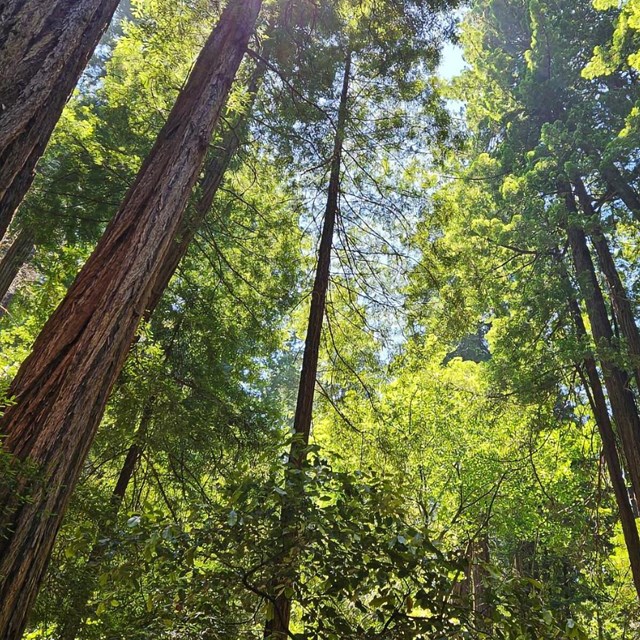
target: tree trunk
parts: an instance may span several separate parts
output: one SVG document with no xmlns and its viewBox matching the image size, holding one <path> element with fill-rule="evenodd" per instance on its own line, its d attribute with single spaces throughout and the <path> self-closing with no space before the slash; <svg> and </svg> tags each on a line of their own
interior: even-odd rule
<svg viewBox="0 0 640 640">
<path fill-rule="evenodd" d="M 623 202 L 636 220 L 640 221 L 640 198 L 633 188 L 629 185 L 615 165 L 612 163 L 607 163 L 601 167 L 601 172 L 608 185 Z"/>
<path fill-rule="evenodd" d="M 110 499 L 108 509 L 98 528 L 97 540 L 105 537 L 114 525 L 130 482 L 141 457 L 145 440 L 153 415 L 153 401 L 151 397 L 145 404 L 139 424 L 129 448 Z M 87 613 L 87 605 L 96 583 L 98 570 L 105 548 L 96 541 L 91 550 L 87 561 L 85 582 L 75 597 L 64 625 L 59 635 L 59 640 L 75 640 L 82 626 Z"/>
<path fill-rule="evenodd" d="M 172 244 L 154 283 L 151 295 L 145 311 L 145 318 L 151 317 L 177 267 L 186 254 L 187 250 L 197 231 L 202 225 L 211 208 L 226 171 L 233 158 L 239 149 L 260 82 L 267 67 L 260 61 L 254 71 L 248 86 L 249 103 L 244 114 L 240 116 L 236 124 L 228 129 L 219 146 L 215 151 L 206 165 L 203 178 L 200 185 L 201 193 L 191 212 L 187 211 L 181 222 L 176 241 Z"/>
<path fill-rule="evenodd" d="M 7 308 L 8 304 L 7 295 L 12 284 L 23 266 L 32 255 L 34 250 L 33 234 L 28 230 L 23 229 L 13 241 L 0 262 L 0 320 L 7 312 Z"/>
<path fill-rule="evenodd" d="M 294 433 L 289 456 L 289 469 L 301 469 L 306 460 L 309 441 L 321 335 L 329 281 L 331 256 L 335 223 L 339 208 L 340 178 L 343 146 L 348 109 L 348 100 L 351 63 L 351 54 L 347 53 L 336 128 L 325 212 L 307 328 L 304 353 L 294 418 Z M 292 585 L 294 577 L 290 576 L 284 584 L 276 585 L 279 589 L 274 598 L 273 616 L 266 622 L 264 637 L 273 640 L 284 640 L 290 636 L 289 630 L 292 600 L 284 589 Z M 283 556 L 295 543 L 292 532 L 295 515 L 292 505 L 284 495 L 281 516 L 281 523 Z M 292 567 L 291 575 L 297 571 Z M 286 478 L 290 475 L 287 469 Z"/>
<path fill-rule="evenodd" d="M 472 591 L 473 553 L 473 539 L 467 543 L 464 555 L 465 561 L 463 569 L 459 569 L 456 575 L 456 581 L 454 584 L 452 595 L 456 597 L 459 601 L 459 606 L 468 608 L 469 604 L 468 600 Z M 465 576 L 460 579 L 457 578 L 461 575 Z"/>
<path fill-rule="evenodd" d="M 478 626 L 486 632 L 490 629 L 490 624 L 493 614 L 493 607 L 486 586 L 489 577 L 489 573 L 487 567 L 490 561 L 489 541 L 487 532 L 484 532 L 479 539 L 472 542 L 472 566 L 471 575 L 473 587 L 473 609 L 476 616 Z"/>
<path fill-rule="evenodd" d="M 0 161 L 0 238 L 5 234 L 14 213 L 31 184 L 36 164 L 43 152 L 66 103 L 79 78 L 116 10 L 119 0 L 5 0 L 0 7 Z"/>
<path fill-rule="evenodd" d="M 181 217 L 203 161 L 212 134 L 255 25 L 262 0 L 235 0 L 227 7 L 203 49 L 186 84 L 121 207 L 66 296 L 37 339 L 31 354 L 21 367 L 8 392 L 14 399 L 0 422 L 4 451 L 10 455 L 17 479 L 12 486 L 0 486 L 0 637 L 4 640 L 18 640 L 44 572 L 64 512 L 99 423 L 112 385 L 120 372 L 159 271 L 179 227 Z"/>
<path fill-rule="evenodd" d="M 626 342 L 633 364 L 633 369 L 638 389 L 640 390 L 640 332 L 636 324 L 635 317 L 627 291 L 621 279 L 607 241 L 598 223 L 596 213 L 593 208 L 589 195 L 582 181 L 578 179 L 575 183 L 575 188 L 582 210 L 588 218 L 594 221 L 595 229 L 590 235 L 597 255 L 599 264 L 609 286 L 611 301 L 614 313 Z"/>
<path fill-rule="evenodd" d="M 617 448 L 615 434 L 610 418 L 606 400 L 595 361 L 592 357 L 585 357 L 582 364 L 584 371 L 580 370 L 585 388 L 590 391 L 588 395 L 594 418 L 597 424 L 602 444 L 603 452 L 617 505 L 631 567 L 633 580 L 637 595 L 640 600 L 640 539 L 633 510 L 624 478 Z M 569 296 L 569 305 L 578 338 L 584 341 L 587 337 L 587 333 L 579 306 L 575 298 Z M 586 370 L 586 378 L 583 377 Z"/>
<path fill-rule="evenodd" d="M 613 344 L 613 335 L 605 303 L 588 247 L 584 231 L 574 225 L 569 225 L 567 232 L 579 286 L 586 304 L 587 311 L 590 321 L 592 333 L 601 364 L 605 383 L 612 409 L 614 419 L 620 435 L 629 473 L 636 498 L 640 497 L 640 421 L 634 396 L 628 385 L 628 376 L 610 358 L 611 351 L 615 348 Z M 577 209 L 571 188 L 567 185 L 564 190 L 566 205 L 570 213 L 577 217 Z"/>
</svg>

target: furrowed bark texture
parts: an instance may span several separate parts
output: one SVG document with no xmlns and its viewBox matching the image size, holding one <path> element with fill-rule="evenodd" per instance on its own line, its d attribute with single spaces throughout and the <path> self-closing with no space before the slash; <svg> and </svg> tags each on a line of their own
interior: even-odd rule
<svg viewBox="0 0 640 640">
<path fill-rule="evenodd" d="M 69 97 L 108 25 L 120 0 L 6 0 L 0 4 L 0 127 L 0 238 L 4 235 L 15 212 L 31 184 L 36 164 L 42 154 Z"/>
<path fill-rule="evenodd" d="M 297 469 L 301 469 L 306 460 L 309 441 L 321 335 L 329 281 L 331 256 L 335 223 L 339 208 L 340 179 L 342 155 L 348 109 L 348 100 L 351 63 L 351 54 L 346 59 L 340 101 L 323 226 L 308 321 L 306 338 L 294 420 L 294 439 L 292 443 L 288 463 Z M 285 593 L 283 587 L 289 585 L 279 585 L 281 589 L 274 599 L 274 610 L 272 618 L 266 622 L 264 637 L 273 640 L 283 640 L 290 637 L 289 629 L 292 600 Z M 283 554 L 296 543 L 290 533 L 295 516 L 292 505 L 284 497 L 282 506 L 281 527 L 283 534 Z"/>
<path fill-rule="evenodd" d="M 490 561 L 490 555 L 488 534 L 484 533 L 479 539 L 474 542 L 472 550 L 472 566 L 471 575 L 473 583 L 473 609 L 477 617 L 477 623 L 481 628 L 486 630 L 490 629 L 490 621 L 493 615 L 493 606 L 486 588 L 488 574 L 487 567 Z"/>
<path fill-rule="evenodd" d="M 22 461 L 28 461 L 40 474 L 37 480 L 19 473 L 17 489 L 30 500 L 16 500 L 16 487 L 0 487 L 0 637 L 4 640 L 17 640 L 21 635 L 70 496 L 93 439 L 112 386 L 121 369 L 158 272 L 179 227 L 181 217 L 203 161 L 213 131 L 256 22 L 261 0 L 234 0 L 224 12 L 219 23 L 207 41 L 190 76 L 154 146 L 112 222 L 66 296 L 37 339 L 32 353 L 20 369 L 10 389 L 16 403 L 8 407 L 0 424 L 5 452 L 11 454 L 18 470 Z"/>
<path fill-rule="evenodd" d="M 21 269 L 33 253 L 34 247 L 33 237 L 30 231 L 25 229 L 21 231 L 13 241 L 0 262 L 0 318 L 6 314 L 8 302 L 6 300 L 10 288 Z"/>
<path fill-rule="evenodd" d="M 633 510 L 625 482 L 616 443 L 615 433 L 610 418 L 606 400 L 595 361 L 592 357 L 586 357 L 583 361 L 583 366 L 580 372 L 586 389 L 590 389 L 589 400 L 601 439 L 604 456 L 617 505 L 631 567 L 633 580 L 637 595 L 640 600 L 640 540 Z M 575 298 L 570 297 L 569 304 L 577 335 L 581 339 L 586 339 L 587 333 L 579 306 Z"/>
<path fill-rule="evenodd" d="M 613 334 L 605 303 L 596 274 L 584 231 L 572 224 L 567 230 L 569 242 L 578 281 L 585 303 L 591 326 L 592 335 L 597 348 L 614 420 L 617 426 L 634 492 L 637 500 L 640 495 L 640 420 L 634 396 L 628 385 L 629 379 L 626 373 L 610 360 L 610 352 L 615 348 L 613 344 Z M 563 187 L 567 208 L 573 215 L 577 214 L 576 204 L 570 186 Z"/>
</svg>

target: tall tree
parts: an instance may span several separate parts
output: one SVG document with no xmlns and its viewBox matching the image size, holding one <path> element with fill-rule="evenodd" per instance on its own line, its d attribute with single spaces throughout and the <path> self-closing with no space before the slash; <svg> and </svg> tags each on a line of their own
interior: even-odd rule
<svg viewBox="0 0 640 640">
<path fill-rule="evenodd" d="M 235 163 L 225 178 L 225 186 L 151 320 L 144 326 L 110 399 L 105 416 L 66 515 L 33 615 L 30 630 L 70 627 L 87 589 L 90 595 L 83 612 L 88 622 L 79 634 L 82 638 L 102 634 L 123 638 L 139 628 L 149 635 L 166 634 L 170 620 L 173 633 L 195 635 L 214 628 L 247 637 L 251 621 L 244 618 L 235 597 L 243 588 L 232 574 L 205 582 L 195 575 L 197 565 L 191 566 L 180 551 L 161 569 L 155 561 L 139 563 L 139 543 L 154 545 L 146 536 L 147 529 L 126 524 L 135 513 L 145 522 L 165 521 L 175 532 L 185 520 L 198 525 L 219 499 L 219 485 L 252 474 L 255 482 L 264 475 L 265 463 L 275 467 L 280 448 L 281 382 L 286 347 L 285 314 L 297 300 L 300 249 L 297 228 L 297 199 L 281 187 L 282 174 L 250 145 L 241 163 Z M 104 529 L 101 525 L 124 467 L 125 445 L 136 440 L 135 430 L 149 397 L 157 398 L 153 427 L 148 431 L 141 457 L 117 518 Z M 14 321 L 18 323 L 27 294 L 16 300 Z M 86 565 L 95 545 L 101 550 L 90 567 Z M 175 597 L 182 601 L 184 609 L 171 604 Z M 255 180 L 254 167 L 260 166 L 260 181 Z M 158 570 L 165 576 L 160 582 L 154 576 Z"/>
<path fill-rule="evenodd" d="M 212 134 L 253 30 L 261 4 L 260 0 L 238 0 L 229 5 L 205 45 L 188 80 L 154 146 L 111 224 L 66 296 L 37 339 L 30 357 L 24 362 L 9 391 L 14 403 L 6 409 L 1 425 L 4 450 L 16 475 L 14 484 L 1 487 L 0 500 L 2 514 L 0 635 L 10 640 L 20 637 L 45 569 L 64 512 L 101 417 L 112 385 L 121 369 L 157 273 L 174 238 L 190 192 L 196 180 Z M 28 478 L 22 465 L 36 468 L 39 478 Z"/>
<path fill-rule="evenodd" d="M 18 274 L 33 252 L 34 247 L 32 234 L 29 230 L 23 229 L 18 234 L 13 240 L 0 261 L 0 318 L 7 313 L 7 307 L 9 303 L 7 295 Z"/>
<path fill-rule="evenodd" d="M 144 441 L 153 418 L 153 399 L 149 398 L 143 409 L 140 421 L 133 437 L 133 441 L 128 449 L 111 495 L 107 511 L 99 525 L 98 535 L 102 537 L 109 534 L 109 530 L 114 524 L 130 483 L 144 450 Z M 71 608 L 71 614 L 65 623 L 58 636 L 59 640 L 72 640 L 76 638 L 86 616 L 87 601 L 89 600 L 92 589 L 95 585 L 95 575 L 90 575 L 88 580 L 78 592 Z M 96 540 L 89 554 L 86 568 L 88 572 L 92 572 L 99 568 L 100 560 L 105 549 Z"/>
<path fill-rule="evenodd" d="M 334 229 L 339 209 L 340 180 L 343 146 L 348 113 L 349 87 L 351 68 L 351 51 L 346 55 L 336 126 L 323 224 L 309 314 L 293 427 L 294 434 L 289 454 L 289 464 L 293 471 L 300 471 L 306 461 L 311 428 L 321 335 L 329 280 Z M 267 622 L 265 628 L 265 638 L 280 640 L 289 637 L 292 598 L 289 591 L 291 584 L 289 580 L 286 584 L 278 584 L 273 596 L 273 614 Z M 293 505 L 284 498 L 281 517 L 283 555 L 290 553 L 295 543 L 295 515 Z M 295 475 L 287 473 L 289 484 L 295 492 Z M 296 573 L 295 556 L 290 571 Z"/>
<path fill-rule="evenodd" d="M 590 393 L 592 415 L 601 433 L 625 534 L 632 536 L 627 501 L 621 499 L 625 477 L 630 479 L 634 494 L 640 490 L 640 421 L 637 392 L 630 382 L 637 366 L 634 292 L 623 285 L 635 277 L 625 263 L 625 251 L 617 260 L 609 247 L 620 247 L 627 234 L 635 241 L 636 232 L 623 230 L 623 225 L 636 226 L 633 193 L 638 187 L 633 165 L 637 152 L 637 137 L 631 133 L 631 114 L 638 97 L 637 87 L 622 73 L 594 81 L 581 73 L 596 48 L 611 39 L 612 17 L 599 12 L 589 3 L 476 0 L 467 16 L 462 38 L 470 67 L 456 82 L 455 96 L 467 101 L 469 152 L 462 163 L 452 160 L 454 178 L 444 186 L 430 226 L 434 247 L 422 244 L 426 257 L 423 283 L 425 299 L 435 288 L 448 322 L 445 331 L 464 324 L 472 331 L 481 323 L 491 323 L 492 365 L 498 381 L 523 397 L 566 404 L 567 388 L 579 407 Z M 571 290 L 579 293 L 578 311 L 585 310 L 590 322 L 577 323 L 574 308 L 567 314 L 567 286 L 555 260 L 557 246 L 572 259 Z M 611 424 L 621 442 L 620 464 L 616 465 L 607 424 Z M 637 569 L 637 545 L 627 537 L 629 560 Z M 565 375 L 577 362 L 584 362 L 581 377 Z M 586 361 L 581 326 L 589 333 L 589 355 Z M 606 389 L 605 413 L 597 385 Z M 610 246 L 603 239 L 612 237 Z"/>
<path fill-rule="evenodd" d="M 614 337 L 604 297 L 602 293 L 584 230 L 571 223 L 566 230 L 577 277 L 590 321 L 593 339 L 598 349 L 605 383 L 612 407 L 613 416 L 618 428 L 635 496 L 640 495 L 640 419 L 635 398 L 629 386 L 629 375 L 611 360 L 611 353 L 615 352 Z M 574 194 L 567 184 L 563 189 L 567 210 L 575 218 L 577 211 Z"/>
<path fill-rule="evenodd" d="M 0 237 L 4 236 L 16 210 L 31 184 L 36 164 L 43 153 L 64 106 L 119 4 L 119 0 L 55 0 L 44 5 L 36 0 L 9 0 L 0 6 L 0 67 L 3 71 L 0 80 L 0 209 Z"/>
<path fill-rule="evenodd" d="M 585 387 L 588 391 L 590 404 L 600 433 L 604 456 L 620 516 L 621 523 L 631 567 L 633 580 L 638 597 L 640 598 L 640 539 L 635 517 L 624 478 L 623 469 L 618 453 L 616 442 L 616 435 L 610 418 L 606 399 L 595 360 L 591 356 L 587 356 L 582 362 L 581 373 Z M 578 337 L 585 340 L 588 336 L 579 306 L 575 299 L 570 294 L 568 302 Z"/>
</svg>

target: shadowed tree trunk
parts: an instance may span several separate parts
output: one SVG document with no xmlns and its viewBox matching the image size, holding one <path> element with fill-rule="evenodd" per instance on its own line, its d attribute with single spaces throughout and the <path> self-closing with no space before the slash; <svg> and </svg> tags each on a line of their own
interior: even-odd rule
<svg viewBox="0 0 640 640">
<path fill-rule="evenodd" d="M 600 267 L 609 285 L 611 302 L 615 316 L 628 347 L 629 353 L 632 357 L 633 369 L 637 386 L 640 391 L 640 332 L 636 324 L 634 312 L 626 289 L 621 279 L 607 241 L 598 224 L 596 213 L 593 208 L 591 199 L 582 181 L 576 179 L 575 188 L 582 210 L 589 220 L 593 220 L 596 227 L 590 236 L 597 254 Z"/>
<path fill-rule="evenodd" d="M 15 482 L 0 487 L 0 637 L 4 640 L 18 640 L 26 623 L 28 612 L 36 594 L 69 499 L 103 413 L 112 385 L 120 372 L 159 271 L 179 227 L 180 219 L 201 167 L 212 134 L 255 25 L 262 0 L 235 0 L 227 7 L 205 45 L 184 88 L 121 207 L 66 296 L 37 339 L 31 354 L 21 367 L 8 392 L 16 400 L 7 408 L 0 424 L 5 454 L 9 455 Z M 28 474 L 26 467 L 36 470 Z"/>
<path fill-rule="evenodd" d="M 629 499 L 629 493 L 625 483 L 616 443 L 615 433 L 610 419 L 606 400 L 595 361 L 592 357 L 585 357 L 580 372 L 584 385 L 588 392 L 589 401 L 599 432 L 602 444 L 603 452 L 615 498 L 622 527 L 631 567 L 633 580 L 637 595 L 640 600 L 640 540 L 632 506 Z M 587 333 L 578 304 L 574 297 L 569 297 L 569 304 L 577 335 L 582 340 L 586 340 Z"/>
<path fill-rule="evenodd" d="M 594 340 L 601 365 L 604 379 L 615 422 L 617 426 L 636 499 L 640 496 L 640 421 L 634 396 L 628 385 L 628 375 L 611 360 L 611 351 L 616 348 L 613 344 L 613 334 L 606 306 L 596 274 L 584 231 L 574 225 L 570 225 L 567 230 L 568 237 L 579 286 L 584 298 Z M 565 202 L 568 210 L 572 215 L 577 216 L 577 210 L 574 196 L 569 185 L 563 185 L 562 190 L 565 195 Z"/>
<path fill-rule="evenodd" d="M 4 235 L 15 212 L 31 184 L 36 164 L 43 152 L 67 101 L 116 10 L 119 0 L 5 0 L 0 7 L 0 238 Z"/>
<path fill-rule="evenodd" d="M 490 623 L 493 613 L 493 609 L 486 585 L 489 575 L 487 568 L 490 561 L 489 541 L 487 532 L 484 532 L 472 545 L 472 564 L 471 575 L 473 586 L 473 609 L 477 617 L 478 626 L 486 631 L 490 630 Z"/>
<path fill-rule="evenodd" d="M 487 569 L 490 559 L 488 533 L 481 530 L 467 543 L 465 551 L 465 563 L 461 572 L 464 577 L 455 582 L 452 594 L 459 602 L 459 607 L 468 609 L 473 612 L 476 626 L 485 632 L 489 630 L 493 609 L 487 587 L 489 573 Z"/>
<path fill-rule="evenodd" d="M 335 223 L 339 208 L 340 180 L 342 153 L 348 109 L 349 84 L 351 67 L 351 54 L 347 53 L 336 128 L 325 212 L 309 315 L 294 421 L 294 434 L 289 455 L 289 468 L 285 473 L 288 478 L 290 468 L 300 470 L 306 461 L 310 434 L 321 336 L 329 281 L 331 256 Z M 285 590 L 291 587 L 296 567 L 287 567 L 291 572 L 284 584 L 274 585 L 273 616 L 266 622 L 264 637 L 273 640 L 283 640 L 290 637 L 289 630 L 292 600 Z M 281 514 L 282 554 L 286 554 L 295 544 L 295 535 L 292 531 L 295 518 L 294 508 L 284 495 Z"/>
<path fill-rule="evenodd" d="M 153 399 L 151 398 L 145 402 L 140 421 L 124 461 L 111 496 L 107 512 L 98 526 L 97 541 L 108 535 L 114 524 L 132 478 L 143 452 L 144 442 L 153 417 Z M 85 582 L 75 597 L 67 619 L 59 635 L 59 640 L 74 640 L 83 625 L 87 612 L 87 605 L 97 581 L 97 569 L 103 557 L 104 547 L 96 541 L 93 546 L 87 560 Z"/>
<path fill-rule="evenodd" d="M 640 198 L 636 192 L 627 182 L 621 173 L 613 163 L 609 163 L 602 166 L 601 171 L 608 185 L 623 202 L 629 210 L 636 220 L 640 220 Z"/>
<path fill-rule="evenodd" d="M 7 294 L 12 284 L 23 266 L 31 256 L 34 250 L 33 235 L 29 230 L 22 229 L 13 241 L 0 262 L 0 319 L 6 314 L 8 305 Z"/>
</svg>

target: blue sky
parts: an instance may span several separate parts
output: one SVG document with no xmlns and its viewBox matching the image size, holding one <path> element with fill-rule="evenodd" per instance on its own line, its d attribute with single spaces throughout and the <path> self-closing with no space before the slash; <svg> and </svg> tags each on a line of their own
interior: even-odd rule
<svg viewBox="0 0 640 640">
<path fill-rule="evenodd" d="M 439 75 L 448 80 L 461 72 L 466 65 L 462 56 L 462 50 L 459 46 L 448 43 L 443 46 L 442 59 L 438 69 Z"/>
</svg>

